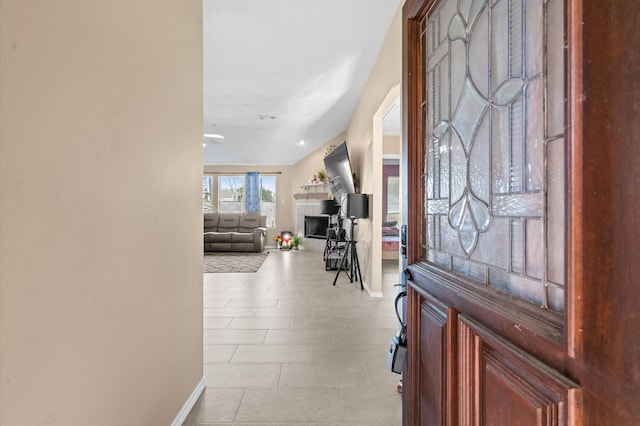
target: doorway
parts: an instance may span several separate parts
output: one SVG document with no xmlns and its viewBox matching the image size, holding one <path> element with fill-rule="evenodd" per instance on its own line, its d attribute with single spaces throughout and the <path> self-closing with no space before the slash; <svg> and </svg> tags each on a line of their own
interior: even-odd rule
<svg viewBox="0 0 640 426">
<path fill-rule="evenodd" d="M 401 173 L 400 161 L 402 150 L 400 123 L 400 86 L 396 85 L 390 90 L 373 117 L 373 192 L 379 201 L 374 206 L 372 213 L 372 276 L 371 285 L 372 295 L 383 296 L 383 288 L 394 288 L 387 286 L 383 286 L 382 282 L 394 277 L 398 280 L 400 267 L 399 242 L 399 232 L 401 228 L 402 208 L 402 186 L 399 180 Z M 392 196 L 389 200 L 389 187 L 388 172 L 385 176 L 385 164 L 396 169 L 398 181 L 392 180 Z M 388 212 L 390 200 L 392 205 L 392 213 Z M 382 250 L 386 239 L 386 250 Z M 388 218 L 391 213 L 393 219 Z M 383 235 L 384 230 L 387 235 Z"/>
</svg>

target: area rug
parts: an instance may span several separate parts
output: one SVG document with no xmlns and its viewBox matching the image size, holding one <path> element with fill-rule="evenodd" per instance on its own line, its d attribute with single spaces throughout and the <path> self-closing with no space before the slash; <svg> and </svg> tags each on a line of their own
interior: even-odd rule
<svg viewBox="0 0 640 426">
<path fill-rule="evenodd" d="M 240 252 L 211 252 L 205 253 L 203 261 L 203 273 L 225 273 L 248 272 L 257 272 L 270 252 L 264 251 L 260 253 Z"/>
</svg>

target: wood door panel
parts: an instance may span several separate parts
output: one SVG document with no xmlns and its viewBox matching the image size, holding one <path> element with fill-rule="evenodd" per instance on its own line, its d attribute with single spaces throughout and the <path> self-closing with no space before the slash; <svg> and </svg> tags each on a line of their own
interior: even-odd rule
<svg viewBox="0 0 640 426">
<path fill-rule="evenodd" d="M 445 401 L 446 381 L 446 361 L 445 356 L 446 346 L 446 337 L 448 333 L 446 312 L 438 308 L 432 303 L 424 301 L 421 307 L 420 342 L 422 342 L 420 353 L 420 371 L 421 405 L 420 416 L 421 424 L 443 425 L 446 411 Z"/>
<path fill-rule="evenodd" d="M 408 369 L 410 377 L 417 377 L 413 387 L 416 391 L 414 395 L 419 395 L 418 410 L 412 411 L 412 420 L 409 424 L 434 425 L 451 425 L 456 424 L 454 388 L 455 378 L 455 356 L 455 334 L 456 312 L 452 309 L 426 294 L 409 287 L 409 309 L 414 309 L 410 316 L 418 319 L 419 325 L 409 337 L 410 353 Z"/>
<path fill-rule="evenodd" d="M 508 425 L 564 425 L 573 424 L 572 420 L 577 396 L 579 392 L 578 386 L 566 377 L 511 344 L 503 338 L 461 314 L 458 318 L 459 350 L 459 376 L 461 425 L 489 425 L 493 426 Z"/>
<path fill-rule="evenodd" d="M 490 425 L 512 425 L 517 424 L 523 426 L 540 426 L 540 421 L 544 416 L 541 407 L 544 403 L 530 394 L 522 394 L 517 391 L 527 391 L 519 388 L 515 378 L 506 371 L 501 371 L 490 365 L 486 365 L 483 381 L 483 388 L 484 400 L 482 404 L 483 424 Z"/>
</svg>

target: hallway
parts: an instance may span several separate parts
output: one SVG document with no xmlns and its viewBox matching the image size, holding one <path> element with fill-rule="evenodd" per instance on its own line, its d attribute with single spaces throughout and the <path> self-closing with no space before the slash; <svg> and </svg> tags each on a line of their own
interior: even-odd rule
<svg viewBox="0 0 640 426">
<path fill-rule="evenodd" d="M 272 249 L 258 273 L 204 274 L 204 371 L 207 387 L 183 425 L 254 425 L 397 426 L 401 424 L 401 398 L 396 389 L 400 376 L 388 371 L 386 355 L 391 337 L 395 334 L 397 322 L 393 308 L 393 299 L 398 291 L 392 286 L 399 281 L 396 261 L 385 261 L 383 272 L 384 299 L 370 298 L 366 291 L 361 291 L 358 283 L 349 283 L 346 273 L 341 273 L 336 287 L 331 285 L 336 271 L 325 271 L 321 253 L 309 251 L 280 251 Z"/>
</svg>

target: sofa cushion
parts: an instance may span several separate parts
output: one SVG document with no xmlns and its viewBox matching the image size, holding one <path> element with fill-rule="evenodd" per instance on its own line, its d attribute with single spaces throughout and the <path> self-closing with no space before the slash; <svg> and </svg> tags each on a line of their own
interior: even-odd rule
<svg viewBox="0 0 640 426">
<path fill-rule="evenodd" d="M 240 214 L 236 213 L 220 213 L 219 215 L 218 232 L 231 232 L 238 231 L 238 227 L 240 219 Z"/>
<path fill-rule="evenodd" d="M 232 243 L 232 232 L 212 232 L 210 233 L 204 233 L 204 239 L 205 243 Z"/>
<path fill-rule="evenodd" d="M 219 214 L 218 212 L 215 212 L 211 213 L 204 213 L 204 232 L 215 232 L 218 230 L 219 218 Z"/>
<path fill-rule="evenodd" d="M 254 228 L 264 227 L 266 223 L 263 225 L 263 218 L 267 217 L 258 213 L 245 213 L 240 216 L 238 226 L 238 232 L 253 232 Z"/>
<path fill-rule="evenodd" d="M 243 232 L 234 232 L 232 233 L 231 234 L 231 242 L 234 243 L 249 243 L 253 244 L 254 240 L 254 236 L 253 232 L 249 233 Z"/>
</svg>

